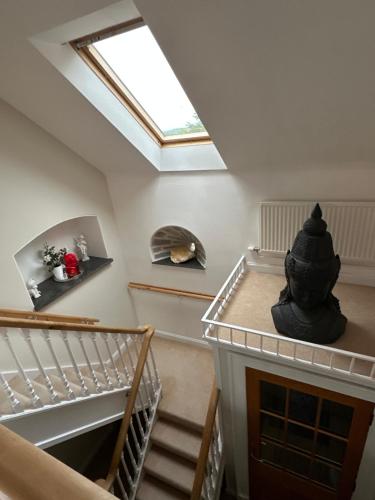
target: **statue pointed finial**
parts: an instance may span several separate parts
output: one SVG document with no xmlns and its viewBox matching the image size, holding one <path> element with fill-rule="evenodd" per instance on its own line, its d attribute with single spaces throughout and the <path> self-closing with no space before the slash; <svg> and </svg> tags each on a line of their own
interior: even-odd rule
<svg viewBox="0 0 375 500">
<path fill-rule="evenodd" d="M 318 236 L 322 235 L 326 232 L 327 226 L 326 222 L 322 218 L 322 211 L 318 202 L 311 213 L 309 220 L 308 218 L 303 226 L 303 230 L 309 234 Z"/>
<path fill-rule="evenodd" d="M 320 207 L 319 203 L 316 203 L 316 204 L 311 214 L 311 218 L 317 219 L 321 219 L 322 217 L 322 211 Z"/>
</svg>

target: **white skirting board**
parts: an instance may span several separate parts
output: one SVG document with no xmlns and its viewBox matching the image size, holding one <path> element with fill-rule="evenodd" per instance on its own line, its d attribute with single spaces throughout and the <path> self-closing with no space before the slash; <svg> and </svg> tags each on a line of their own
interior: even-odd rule
<svg viewBox="0 0 375 500">
<path fill-rule="evenodd" d="M 175 333 L 167 332 L 160 330 L 156 330 L 155 332 L 158 337 L 180 342 L 192 345 L 203 348 L 210 349 L 209 345 L 206 341 L 202 339 L 198 339 L 190 337 L 180 335 Z"/>
</svg>

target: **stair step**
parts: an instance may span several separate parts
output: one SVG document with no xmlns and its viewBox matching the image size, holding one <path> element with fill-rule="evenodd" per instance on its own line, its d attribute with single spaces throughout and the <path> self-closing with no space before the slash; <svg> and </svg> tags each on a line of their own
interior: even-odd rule
<svg viewBox="0 0 375 500">
<path fill-rule="evenodd" d="M 195 472 L 195 467 L 190 461 L 177 456 L 162 449 L 154 445 L 149 452 L 145 462 L 144 468 L 147 474 L 188 495 L 190 495 L 192 490 Z"/>
<path fill-rule="evenodd" d="M 171 412 L 163 410 L 159 407 L 157 412 L 159 417 L 164 420 L 169 421 L 187 428 L 199 433 L 203 433 L 204 426 L 193 421 L 187 419 Z"/>
<path fill-rule="evenodd" d="M 31 380 L 35 392 L 40 399 L 43 405 L 47 405 L 51 404 L 51 400 L 50 395 L 48 388 L 44 385 L 34 380 Z M 14 376 L 9 382 L 9 384 L 13 390 L 22 395 L 26 397 L 31 399 L 30 393 L 23 379 L 19 376 Z M 58 393 L 58 395 L 61 399 L 65 399 L 65 395 Z"/>
<path fill-rule="evenodd" d="M 12 407 L 7 396 L 4 392 L 3 389 L 0 394 L 0 416 L 3 415 L 13 414 L 14 412 Z M 22 410 L 23 409 L 28 409 L 32 408 L 32 404 L 31 399 L 15 391 L 13 391 L 15 398 L 21 403 L 22 407 L 21 412 Z"/>
<path fill-rule="evenodd" d="M 142 482 L 136 496 L 136 500 L 189 500 L 190 496 L 156 479 L 146 475 L 142 480 Z"/>
<path fill-rule="evenodd" d="M 152 432 L 151 437 L 152 442 L 161 448 L 165 449 L 170 452 L 180 456 L 195 463 L 197 462 L 199 455 L 202 437 L 201 433 L 176 423 L 163 419 L 159 419 L 156 423 Z"/>
</svg>

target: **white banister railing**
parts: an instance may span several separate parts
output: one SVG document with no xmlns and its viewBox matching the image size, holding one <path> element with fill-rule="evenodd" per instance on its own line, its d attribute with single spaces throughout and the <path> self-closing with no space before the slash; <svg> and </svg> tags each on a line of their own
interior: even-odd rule
<svg viewBox="0 0 375 500">
<path fill-rule="evenodd" d="M 132 389 L 129 397 L 108 473 L 106 478 L 98 481 L 101 486 L 123 500 L 134 500 L 136 495 L 149 440 L 156 415 L 157 406 L 161 396 L 161 384 L 154 360 L 150 343 L 155 330 L 150 327 L 144 336 L 134 335 L 126 339 L 127 347 L 125 354 L 129 361 L 126 365 L 130 370 L 130 376 L 133 380 Z"/>
<path fill-rule="evenodd" d="M 219 498 L 220 494 L 224 463 L 223 446 L 219 423 L 219 414 L 218 416 L 220 392 L 216 386 L 216 382 L 214 382 L 212 390 L 203 433 L 201 446 L 196 469 L 192 492 L 190 500 L 215 500 Z"/>
<path fill-rule="evenodd" d="M 63 405 L 76 400 L 93 397 L 101 393 L 126 390 L 130 389 L 139 354 L 138 341 L 148 329 L 143 328 L 137 329 L 107 328 L 97 324 L 42 321 L 38 319 L 24 319 L 17 317 L 0 318 L 0 421 L 8 420 L 20 413 L 30 413 L 52 406 Z M 158 382 L 157 374 L 153 378 L 148 364 L 143 375 L 140 405 L 143 409 L 143 418 L 148 417 L 145 408 L 151 405 Z"/>
<path fill-rule="evenodd" d="M 241 281 L 248 272 L 245 256 L 242 256 L 229 276 L 205 314 L 202 319 L 203 327 L 203 335 L 206 340 L 212 343 L 237 349 L 249 353 L 259 354 L 292 364 L 303 366 L 306 368 L 325 372 L 337 378 L 346 378 L 361 384 L 373 386 L 375 382 L 375 358 L 370 356 L 324 345 L 314 344 L 280 335 L 261 331 L 229 323 L 222 321 L 224 311 L 235 294 Z"/>
</svg>

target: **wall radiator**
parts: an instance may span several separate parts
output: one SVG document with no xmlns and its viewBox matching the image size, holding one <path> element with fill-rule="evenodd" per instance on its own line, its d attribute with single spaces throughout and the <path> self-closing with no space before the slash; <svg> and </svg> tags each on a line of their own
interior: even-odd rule
<svg viewBox="0 0 375 500">
<path fill-rule="evenodd" d="M 323 217 L 326 221 L 333 238 L 335 252 L 339 254 L 342 262 L 348 264 L 375 266 L 375 202 L 321 202 Z M 298 231 L 309 216 L 315 204 L 311 201 L 271 201 L 260 203 L 259 239 L 260 245 L 260 251 L 262 255 L 277 256 L 285 256 L 286 251 L 290 248 Z"/>
</svg>

